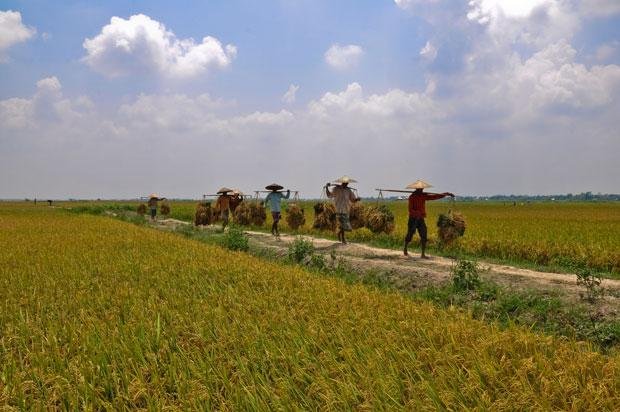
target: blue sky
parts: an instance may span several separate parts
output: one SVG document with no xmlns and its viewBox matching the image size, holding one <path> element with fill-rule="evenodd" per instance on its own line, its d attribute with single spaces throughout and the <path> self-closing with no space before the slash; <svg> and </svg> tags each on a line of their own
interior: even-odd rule
<svg viewBox="0 0 620 412">
<path fill-rule="evenodd" d="M 0 1 L 0 171 L 6 177 L 0 188 L 0 197 L 125 197 L 155 191 L 191 198 L 225 184 L 249 191 L 277 179 L 311 196 L 315 196 L 324 182 L 345 173 L 359 177 L 361 193 L 370 194 L 375 185 L 403 185 L 420 177 L 435 183 L 438 188 L 464 194 L 583 192 L 587 191 L 618 192 L 620 169 L 613 155 L 620 150 L 617 115 L 620 95 L 620 6 L 616 0 L 332 1 L 283 0 L 279 1 L 132 1 L 80 2 Z"/>
</svg>

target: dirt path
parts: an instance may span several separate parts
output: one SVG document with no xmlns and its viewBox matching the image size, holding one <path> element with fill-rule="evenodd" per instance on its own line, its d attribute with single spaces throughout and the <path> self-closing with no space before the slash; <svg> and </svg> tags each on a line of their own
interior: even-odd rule
<svg viewBox="0 0 620 412">
<path fill-rule="evenodd" d="M 344 260 L 354 268 L 364 272 L 377 271 L 388 274 L 391 282 L 401 289 L 413 290 L 448 281 L 454 260 L 438 256 L 431 256 L 428 260 L 419 258 L 417 250 L 412 250 L 409 257 L 403 256 L 403 252 L 354 243 L 344 245 L 329 239 L 307 236 L 301 237 L 312 242 L 317 252 L 325 255 L 328 260 L 332 254 Z M 537 290 L 541 292 L 562 295 L 572 300 L 577 299 L 584 289 L 576 283 L 576 276 L 568 274 L 543 272 L 479 261 L 483 270 L 482 277 L 508 288 Z M 250 238 L 251 245 L 256 248 L 269 249 L 277 255 L 285 256 L 289 246 L 298 236 L 284 234 L 278 239 L 264 232 L 246 231 Z M 605 301 L 609 309 L 620 310 L 620 280 L 604 279 L 602 285 L 608 291 Z M 173 219 L 159 220 L 152 225 L 161 229 L 173 229 L 181 225 L 188 225 L 189 223 Z M 217 230 L 219 226 L 209 226 L 204 230 Z"/>
</svg>

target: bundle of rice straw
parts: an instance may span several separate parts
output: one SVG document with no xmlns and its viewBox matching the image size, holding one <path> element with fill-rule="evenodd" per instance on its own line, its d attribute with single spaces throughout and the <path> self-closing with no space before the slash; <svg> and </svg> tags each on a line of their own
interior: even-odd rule
<svg viewBox="0 0 620 412">
<path fill-rule="evenodd" d="M 205 225 L 209 225 L 212 220 L 212 214 L 210 202 L 204 202 L 198 204 L 196 209 L 195 218 L 194 222 L 195 226 Z"/>
<path fill-rule="evenodd" d="M 365 217 L 366 209 L 365 205 L 364 205 L 359 202 L 354 202 L 351 206 L 349 214 L 350 222 L 353 229 L 357 229 L 361 228 L 365 226 Z"/>
<path fill-rule="evenodd" d="M 147 206 L 143 203 L 137 207 L 137 210 L 136 210 L 139 215 L 142 215 L 146 214 L 147 210 Z"/>
<path fill-rule="evenodd" d="M 261 226 L 265 223 L 267 216 L 263 201 L 259 203 L 255 202 L 251 202 L 249 205 L 249 209 L 250 223 L 255 226 Z"/>
<path fill-rule="evenodd" d="M 171 212 L 171 210 L 169 204 L 163 202 L 160 208 L 160 213 L 164 216 L 169 216 Z"/>
<path fill-rule="evenodd" d="M 262 202 L 261 203 L 251 202 L 241 202 L 236 208 L 233 214 L 235 222 L 238 224 L 246 226 L 249 225 L 261 226 L 265 223 L 266 219 L 266 212 Z"/>
<path fill-rule="evenodd" d="M 370 206 L 366 208 L 365 217 L 365 226 L 374 233 L 380 233 L 382 232 L 388 234 L 394 230 L 394 216 L 391 210 L 385 205 L 379 205 L 377 206 Z"/>
<path fill-rule="evenodd" d="M 291 229 L 296 230 L 301 227 L 305 224 L 305 219 L 304 210 L 296 204 L 292 202 L 288 207 L 286 218 L 286 222 Z"/>
<path fill-rule="evenodd" d="M 234 220 L 237 224 L 245 226 L 250 225 L 251 221 L 250 207 L 248 202 L 243 202 L 237 206 L 233 213 Z"/>
<path fill-rule="evenodd" d="M 314 205 L 315 217 L 314 219 L 313 228 L 323 230 L 335 230 L 336 226 L 336 212 L 335 207 L 332 203 L 326 202 L 321 202 Z"/>
<path fill-rule="evenodd" d="M 439 237 L 442 244 L 447 246 L 459 237 L 463 236 L 466 228 L 466 224 L 462 215 L 457 212 L 448 211 L 448 213 L 439 215 L 437 223 Z"/>
</svg>

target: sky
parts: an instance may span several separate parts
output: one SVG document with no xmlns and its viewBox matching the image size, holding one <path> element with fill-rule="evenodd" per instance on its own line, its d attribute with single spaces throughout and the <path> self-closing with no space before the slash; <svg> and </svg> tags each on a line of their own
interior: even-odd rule
<svg viewBox="0 0 620 412">
<path fill-rule="evenodd" d="M 133 198 L 156 192 L 168 197 L 197 198 L 227 185 L 249 193 L 275 181 L 306 197 L 318 197 L 324 184 L 345 174 L 356 178 L 360 195 L 373 195 L 376 187 L 399 189 L 420 178 L 431 183 L 435 190 L 463 195 L 580 193 L 587 192 L 620 193 L 620 0 L 433 0 L 113 1 L 0 1 L 0 198 Z"/>
</svg>

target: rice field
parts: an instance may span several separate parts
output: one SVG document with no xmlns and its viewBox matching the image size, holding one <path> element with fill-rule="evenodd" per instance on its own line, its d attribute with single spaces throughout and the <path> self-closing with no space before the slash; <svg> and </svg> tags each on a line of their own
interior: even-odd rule
<svg viewBox="0 0 620 412">
<path fill-rule="evenodd" d="M 226 410 L 289 409 L 376 409 L 421 410 L 476 408 L 498 410 L 532 409 L 611 410 L 620 407 L 620 356 L 595 353 L 588 344 L 535 334 L 525 329 L 510 326 L 505 331 L 475 320 L 460 311 L 439 309 L 398 295 L 325 278 L 296 267 L 283 266 L 166 233 L 99 216 L 72 214 L 60 210 L 1 204 L 0 209 L 0 399 L 1 406 L 18 409 L 221 409 Z"/>
<path fill-rule="evenodd" d="M 461 253 L 471 256 L 504 260 L 519 264 L 524 263 L 561 268 L 567 270 L 574 268 L 588 268 L 620 276 L 620 202 L 596 203 L 556 202 L 520 204 L 489 202 L 458 202 L 453 206 L 447 201 L 427 201 L 427 225 L 429 229 L 430 247 L 437 244 L 437 231 L 436 224 L 438 215 L 453 207 L 464 214 L 467 224 L 465 235 L 447 253 Z M 406 231 L 408 214 L 406 201 L 386 201 L 385 203 L 395 214 L 395 231 L 389 235 L 376 235 L 365 229 L 356 230 L 348 236 L 350 240 L 364 242 L 387 247 L 401 248 Z M 173 205 L 173 216 L 189 221 L 193 219 L 195 202 L 180 202 Z M 305 201 L 300 204 L 305 209 L 306 225 L 298 231 L 304 233 L 316 233 L 324 236 L 330 233 L 317 233 L 312 227 L 314 212 L 312 208 L 313 202 Z M 288 231 L 284 218 L 280 223 L 283 230 Z M 264 228 L 270 227 L 271 219 L 269 215 Z M 412 243 L 414 247 L 419 243 L 417 234 Z M 366 204 L 376 204 L 369 200 Z"/>
</svg>

